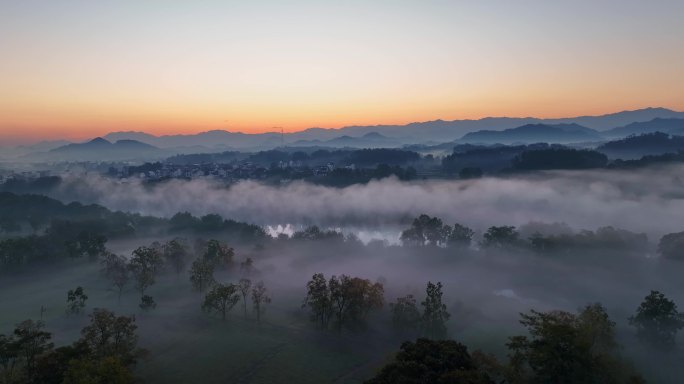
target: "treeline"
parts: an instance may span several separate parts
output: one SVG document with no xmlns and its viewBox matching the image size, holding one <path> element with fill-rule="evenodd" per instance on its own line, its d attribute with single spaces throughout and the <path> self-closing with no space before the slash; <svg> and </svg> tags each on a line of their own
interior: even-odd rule
<svg viewBox="0 0 684 384">
<path fill-rule="evenodd" d="M 610 318 L 604 306 L 599 303 L 588 304 L 575 313 L 559 310 L 541 312 L 533 310 L 521 314 L 520 322 L 528 333 L 509 337 L 507 344 L 508 361 L 500 361 L 493 355 L 479 351 L 469 354 L 465 346 L 449 338 L 448 323 L 452 316 L 443 302 L 442 283 L 427 282 L 424 300 L 417 306 L 417 300 L 411 294 L 389 303 L 390 327 L 396 336 L 405 339 L 420 338 L 415 342 L 405 342 L 394 359 L 367 383 L 504 383 L 517 384 L 557 382 L 566 383 L 645 383 L 643 379 L 622 356 L 623 347 L 618 344 L 615 334 L 616 323 Z M 332 276 L 328 279 L 319 272 L 306 285 L 307 294 L 302 307 L 308 310 L 310 322 L 323 331 L 333 324 L 335 329 L 366 330 L 370 314 L 381 311 L 385 303 L 383 283 L 346 275 Z M 676 335 L 684 326 L 684 314 L 678 311 L 676 304 L 661 292 L 651 291 L 643 300 L 633 315 L 625 320 L 634 328 L 637 339 L 647 348 L 653 351 L 671 351 L 676 346 Z"/>
<path fill-rule="evenodd" d="M 609 142 L 601 145 L 594 150 L 586 149 L 576 149 L 557 144 L 540 143 L 525 145 L 455 146 L 452 153 L 442 159 L 442 170 L 447 174 L 458 174 L 463 178 L 469 178 L 484 173 L 508 173 L 518 171 L 549 170 L 574 170 L 604 168 L 633 168 L 665 163 L 684 162 L 684 137 L 655 132 Z M 626 158 L 609 160 L 607 155 Z"/>
<path fill-rule="evenodd" d="M 198 234 L 221 231 L 249 241 L 265 236 L 263 229 L 255 225 L 222 218 L 219 214 L 212 214 L 196 217 L 187 212 L 179 212 L 170 219 L 161 218 L 120 211 L 113 211 L 96 204 L 86 205 L 76 202 L 65 204 L 57 200 L 42 195 L 19 195 L 7 192 L 0 192 L 0 233 L 10 234 L 27 230 L 40 235 L 41 231 L 49 232 L 56 222 L 68 223 L 84 227 L 88 227 L 93 231 L 105 236 L 113 238 L 169 232 L 173 233 L 186 231 Z"/>
<path fill-rule="evenodd" d="M 445 337 L 424 338 L 402 344 L 400 351 L 375 377 L 366 382 L 370 384 L 399 383 L 459 383 L 482 384 L 506 383 L 513 384 L 544 383 L 616 383 L 634 384 L 646 382 L 621 355 L 622 346 L 616 340 L 614 323 L 600 302 L 584 306 L 576 313 L 558 310 L 546 312 L 531 311 L 521 314 L 520 323 L 527 329 L 527 334 L 509 337 L 506 346 L 508 350 L 508 361 L 500 361 L 494 356 L 481 351 L 469 353 L 466 346 Z M 678 311 L 676 304 L 659 291 L 651 291 L 628 320 L 629 324 L 635 328 L 637 339 L 652 351 L 670 351 L 675 347 L 676 335 L 684 326 L 684 314 Z"/>
<path fill-rule="evenodd" d="M 252 259 L 248 257 L 237 264 L 234 249 L 225 243 L 214 239 L 208 241 L 197 239 L 192 247 L 184 238 L 176 238 L 164 243 L 155 242 L 148 246 L 140 246 L 133 251 L 130 256 L 119 255 L 106 251 L 101 257 L 102 273 L 109 283 L 118 293 L 119 301 L 125 288 L 132 285 L 140 296 L 140 310 L 148 311 L 156 308 L 157 304 L 148 291 L 156 282 L 157 277 L 164 273 L 174 273 L 178 276 L 187 271 L 189 284 L 193 289 L 205 295 L 200 307 L 207 312 L 220 314 L 224 321 L 228 312 L 241 300 L 243 301 L 244 314 L 247 318 L 247 303 L 250 297 L 257 322 L 260 322 L 266 306 L 271 300 L 265 285 L 261 280 L 253 284 L 250 277 L 259 275 Z M 227 282 L 221 283 L 216 276 L 217 272 L 223 272 L 229 276 L 240 276 L 236 283 Z"/>
<path fill-rule="evenodd" d="M 334 150 L 319 149 L 311 151 L 299 150 L 290 151 L 278 150 L 270 150 L 251 153 L 226 152 L 217 154 L 206 154 L 178 155 L 165 160 L 169 163 L 182 165 L 208 163 L 230 164 L 237 162 L 248 162 L 265 167 L 282 162 L 287 163 L 293 162 L 301 166 L 312 166 L 323 165 L 329 162 L 342 165 L 354 164 L 361 167 L 374 166 L 381 164 L 394 165 L 403 165 L 420 160 L 420 156 L 417 152 L 405 150 L 388 148 L 373 148 L 369 149 L 347 150 L 346 149 Z"/>
<path fill-rule="evenodd" d="M 459 249 L 464 250 L 476 246 L 481 249 L 512 249 L 531 250 L 537 252 L 572 252 L 584 249 L 609 249 L 613 251 L 643 252 L 649 248 L 648 235 L 610 227 L 602 227 L 595 231 L 583 230 L 577 233 L 542 234 L 536 231 L 526 239 L 522 237 L 519 230 L 513 226 L 491 226 L 482 235 L 480 241 L 474 241 L 475 231 L 467 226 L 457 223 L 452 226 L 443 222 L 441 219 L 423 214 L 413 220 L 411 226 L 402 232 L 400 238 L 404 246 L 422 247 L 428 246 Z M 678 244 L 684 244 L 684 234 L 671 234 L 662 238 L 660 248 L 669 250 L 662 255 L 669 257 L 673 250 L 678 249 Z"/>
<path fill-rule="evenodd" d="M 45 324 L 41 321 L 26 320 L 18 324 L 12 333 L 8 335 L 0 334 L 0 381 L 9 384 L 80 383 L 108 383 L 127 384 L 136 382 L 133 373 L 133 369 L 144 350 L 137 347 L 138 339 L 134 317 L 118 316 L 105 309 L 94 309 L 90 317 L 90 324 L 81 329 L 81 337 L 72 344 L 55 348 L 51 333 L 45 330 Z"/>
</svg>

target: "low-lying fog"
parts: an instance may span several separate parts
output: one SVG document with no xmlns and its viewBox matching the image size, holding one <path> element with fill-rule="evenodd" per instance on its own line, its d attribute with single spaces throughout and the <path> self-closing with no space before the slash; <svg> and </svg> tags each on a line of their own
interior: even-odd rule
<svg viewBox="0 0 684 384">
<path fill-rule="evenodd" d="M 390 239 L 396 238 L 399 230 L 414 217 L 422 213 L 442 218 L 447 223 L 459 222 L 481 231 L 493 225 L 520 225 L 530 222 L 563 222 L 575 229 L 592 229 L 608 225 L 648 234 L 652 241 L 663 234 L 682 229 L 681 213 L 684 209 L 684 165 L 634 170 L 559 171 L 461 181 L 428 180 L 413 182 L 402 182 L 393 178 L 342 188 L 335 188 L 296 182 L 281 186 L 272 186 L 253 181 L 244 181 L 228 187 L 211 180 L 175 180 L 154 184 L 144 184 L 136 180 L 122 181 L 95 176 L 66 179 L 52 196 L 65 201 L 95 202 L 111 209 L 168 217 L 179 211 L 187 211 L 197 215 L 217 213 L 226 218 L 274 227 L 290 224 L 296 227 L 314 224 L 324 227 L 379 231 Z"/>
</svg>

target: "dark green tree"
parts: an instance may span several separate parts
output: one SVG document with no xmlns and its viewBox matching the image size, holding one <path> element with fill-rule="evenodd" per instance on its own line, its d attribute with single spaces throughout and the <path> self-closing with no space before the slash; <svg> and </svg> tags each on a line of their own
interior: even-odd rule
<svg viewBox="0 0 684 384">
<path fill-rule="evenodd" d="M 423 307 L 423 312 L 421 320 L 422 329 L 426 337 L 432 339 L 443 339 L 447 337 L 447 332 L 446 323 L 450 317 L 446 305 L 442 303 L 442 282 L 435 284 L 428 282 L 426 289 L 426 300 L 420 303 Z"/>
<path fill-rule="evenodd" d="M 457 223 L 452 227 L 447 240 L 447 245 L 450 247 L 465 249 L 470 247 L 474 233 L 472 229 L 466 226 Z"/>
<path fill-rule="evenodd" d="M 129 268 L 136 283 L 136 286 L 143 297 L 146 289 L 155 283 L 155 277 L 163 265 L 163 260 L 159 250 L 153 247 L 143 247 L 145 246 L 135 249 L 129 262 Z"/>
<path fill-rule="evenodd" d="M 120 300 L 123 289 L 128 283 L 130 279 L 130 272 L 128 267 L 127 260 L 124 256 L 118 255 L 107 251 L 104 256 L 102 262 L 103 267 L 101 272 L 109 279 L 113 286 L 117 288 L 118 296 L 118 300 Z"/>
<path fill-rule="evenodd" d="M 35 373 L 35 367 L 36 359 L 41 355 L 51 350 L 54 344 L 50 342 L 52 337 L 51 333 L 44 331 L 44 323 L 40 321 L 35 322 L 32 320 L 26 320 L 16 325 L 14 332 L 14 339 L 16 351 L 23 361 L 25 374 L 29 381 L 33 380 Z"/>
<path fill-rule="evenodd" d="M 238 287 L 234 284 L 215 284 L 212 288 L 206 295 L 202 305 L 203 310 L 210 313 L 215 312 L 221 314 L 222 319 L 226 320 L 226 313 L 231 310 L 239 300 L 240 296 L 238 292 Z"/>
<path fill-rule="evenodd" d="M 140 352 L 137 348 L 137 336 L 135 332 L 137 328 L 134 317 L 117 316 L 112 312 L 105 309 L 101 309 L 95 308 L 90 316 L 90 324 L 82 329 L 81 333 L 81 337 L 78 342 L 87 348 L 89 358 L 95 360 L 101 360 L 108 357 L 112 357 L 118 359 L 123 365 L 128 366 L 134 365 Z"/>
<path fill-rule="evenodd" d="M 195 260 L 192 264 L 189 272 L 190 274 L 190 280 L 193 287 L 201 293 L 208 287 L 212 286 L 215 282 L 214 275 L 214 264 L 208 260 L 200 257 Z"/>
<path fill-rule="evenodd" d="M 318 273 L 313 275 L 312 279 L 307 284 L 307 295 L 302 306 L 303 307 L 309 307 L 311 320 L 319 324 L 323 329 L 327 328 L 332 315 L 332 304 L 329 287 L 327 281 L 322 273 Z"/>
<path fill-rule="evenodd" d="M 599 304 L 593 304 L 582 308 L 578 314 L 561 311 L 542 312 L 532 311 L 528 314 L 521 314 L 521 324 L 528 330 L 529 336 L 517 336 L 510 338 L 508 345 L 510 362 L 506 376 L 510 383 L 546 383 L 550 382 L 564 384 L 585 383 L 589 384 L 612 383 L 626 383 L 639 382 L 640 378 L 633 372 L 629 366 L 620 360 L 614 334 L 615 323 L 610 320 L 604 308 Z"/>
<path fill-rule="evenodd" d="M 658 251 L 662 257 L 673 260 L 684 260 L 684 232 L 680 232 L 676 233 L 672 233 L 664 235 L 660 240 L 658 246 Z"/>
<path fill-rule="evenodd" d="M 189 256 L 188 244 L 182 238 L 174 238 L 163 245 L 163 255 L 166 264 L 172 266 L 177 275 L 180 275 L 186 266 L 187 259 Z"/>
<path fill-rule="evenodd" d="M 677 306 L 673 301 L 666 298 L 664 294 L 658 291 L 651 291 L 650 293 L 638 307 L 635 315 L 629 318 L 629 323 L 637 329 L 637 336 L 643 342 L 659 348 L 671 349 L 676 345 L 676 335 L 680 329 L 684 328 L 684 315 L 677 310 Z"/>
<path fill-rule="evenodd" d="M 226 244 L 220 242 L 220 241 L 211 239 L 207 242 L 206 246 L 206 250 L 203 255 L 204 259 L 209 261 L 215 266 L 231 267 L 233 263 L 234 254 L 234 250 Z"/>
<path fill-rule="evenodd" d="M 0 364 L 2 383 L 10 383 L 15 382 L 15 376 L 18 368 L 20 357 L 21 359 L 19 345 L 12 335 L 8 336 L 0 334 Z"/>
<path fill-rule="evenodd" d="M 328 283 L 331 306 L 336 319 L 338 330 L 344 326 L 357 327 L 355 328 L 364 327 L 366 317 L 371 310 L 382 308 L 384 299 L 384 289 L 382 283 L 372 283 L 370 280 L 342 275 L 338 278 L 332 275 Z"/>
<path fill-rule="evenodd" d="M 400 238 L 405 245 L 422 246 L 426 245 L 441 246 L 446 244 L 447 240 L 451 233 L 451 227 L 443 224 L 442 220 L 436 217 L 431 217 L 422 213 L 418 218 L 414 219 L 410 228 L 402 232 L 401 237 Z"/>
<path fill-rule="evenodd" d="M 476 362 L 468 352 L 467 347 L 453 340 L 437 340 L 419 339 L 414 342 L 406 342 L 402 344 L 399 352 L 391 363 L 387 364 L 375 377 L 365 382 L 367 384 L 425 384 L 429 383 L 440 384 L 494 384 L 487 374 L 478 369 Z"/>
<path fill-rule="evenodd" d="M 420 326 L 421 316 L 416 304 L 416 300 L 411 294 L 404 297 L 397 298 L 396 302 L 389 304 L 390 310 L 392 317 L 392 324 L 395 331 L 402 335 L 410 334 L 418 330 L 419 326 Z"/>
<path fill-rule="evenodd" d="M 484 247 L 497 248 L 503 248 L 517 245 L 519 242 L 519 234 L 515 227 L 511 226 L 492 226 L 487 230 L 483 236 L 483 240 L 480 244 Z"/>
</svg>

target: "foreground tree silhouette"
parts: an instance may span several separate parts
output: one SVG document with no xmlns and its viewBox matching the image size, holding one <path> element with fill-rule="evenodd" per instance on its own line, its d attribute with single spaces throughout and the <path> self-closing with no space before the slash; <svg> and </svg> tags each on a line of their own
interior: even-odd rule
<svg viewBox="0 0 684 384">
<path fill-rule="evenodd" d="M 79 342 L 86 346 L 92 358 L 101 359 L 112 357 L 117 359 L 126 366 L 134 364 L 140 351 L 137 348 L 137 336 L 135 332 L 137 328 L 134 317 L 117 316 L 109 310 L 96 308 L 90 316 L 91 320 L 90 324 L 82 329 Z"/>
<path fill-rule="evenodd" d="M 239 300 L 240 296 L 239 295 L 237 286 L 233 284 L 216 284 L 207 294 L 202 304 L 202 309 L 207 312 L 216 312 L 221 314 L 222 320 L 226 320 L 226 313 L 231 310 Z"/>
<path fill-rule="evenodd" d="M 401 345 L 400 351 L 395 357 L 393 361 L 387 365 L 373 378 L 364 383 L 369 384 L 394 384 L 398 383 L 407 384 L 440 383 L 469 384 L 495 384 L 485 373 L 480 371 L 464 345 L 452 340 L 438 340 L 419 339 L 415 342 L 406 342 Z"/>
<path fill-rule="evenodd" d="M 508 344 L 510 361 L 505 374 L 508 383 L 585 383 L 589 384 L 614 383 L 641 383 L 641 378 L 632 371 L 629 366 L 620 360 L 614 334 L 615 323 L 610 320 L 604 308 L 599 304 L 593 304 L 585 307 L 577 314 L 561 311 L 539 312 L 533 310 L 528 314 L 521 314 L 520 323 L 529 331 L 529 336 L 524 335 L 511 337 Z"/>
<path fill-rule="evenodd" d="M 10 382 L 17 383 L 36 383 L 89 384 L 93 383 L 122 384 L 131 384 L 135 382 L 132 371 L 138 357 L 142 351 L 136 348 L 137 340 L 135 333 L 136 328 L 133 317 L 117 317 L 112 312 L 102 309 L 95 309 L 90 316 L 91 320 L 90 324 L 82 329 L 81 338 L 71 345 L 63 346 L 55 349 L 47 348 L 39 354 L 31 371 L 33 376 L 26 380 Z"/>
<path fill-rule="evenodd" d="M 52 349 L 54 344 L 50 342 L 52 337 L 51 333 L 44 331 L 44 323 L 40 321 L 35 322 L 31 320 L 26 320 L 16 325 L 14 332 L 14 346 L 17 355 L 21 357 L 24 363 L 25 374 L 29 382 L 33 380 L 35 372 L 36 359 L 42 354 Z"/>
<path fill-rule="evenodd" d="M 637 309 L 635 315 L 629 318 L 629 324 L 636 327 L 638 340 L 659 348 L 672 349 L 676 343 L 676 335 L 680 329 L 684 328 L 684 315 L 677 310 L 676 304 L 672 301 L 666 298 L 664 294 L 658 291 L 651 291 Z"/>
<path fill-rule="evenodd" d="M 436 285 L 430 282 L 428 282 L 426 289 L 426 300 L 420 303 L 423 307 L 423 312 L 421 322 L 425 336 L 431 339 L 446 339 L 447 333 L 446 323 L 451 315 L 447 311 L 446 305 L 442 303 L 442 283 L 438 282 Z"/>
</svg>

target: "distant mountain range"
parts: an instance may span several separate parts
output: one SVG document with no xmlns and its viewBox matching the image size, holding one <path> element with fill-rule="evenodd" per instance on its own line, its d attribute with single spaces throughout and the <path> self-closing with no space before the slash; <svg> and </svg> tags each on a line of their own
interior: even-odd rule
<svg viewBox="0 0 684 384">
<path fill-rule="evenodd" d="M 483 130 L 498 131 L 529 125 L 539 124 L 552 126 L 567 125 L 575 125 L 600 132 L 636 122 L 646 122 L 656 119 L 684 119 L 684 112 L 678 112 L 663 108 L 647 108 L 639 110 L 621 112 L 599 116 L 584 116 L 569 118 L 552 119 L 495 117 L 476 120 L 433 121 L 412 123 L 404 125 L 351 126 L 338 129 L 310 128 L 299 132 L 281 134 L 276 132 L 249 134 L 224 131 L 211 131 L 190 135 L 175 135 L 155 136 L 140 132 L 116 132 L 108 134 L 103 138 L 114 141 L 124 139 L 136 140 L 163 148 L 171 148 L 185 146 L 221 147 L 227 149 L 267 149 L 282 145 L 322 145 L 334 147 L 350 146 L 357 147 L 368 145 L 381 146 L 396 146 L 421 143 L 432 144 L 454 141 L 469 133 Z"/>
<path fill-rule="evenodd" d="M 177 154 L 212 153 L 232 150 L 243 151 L 255 151 L 271 149 L 282 146 L 296 147 L 363 148 L 395 148 L 409 145 L 446 146 L 468 143 L 502 144 L 543 142 L 562 143 L 601 142 L 630 135 L 660 131 L 672 134 L 681 134 L 684 129 L 684 113 L 662 108 L 647 108 L 639 110 L 621 112 L 599 116 L 585 116 L 555 119 L 493 117 L 476 120 L 433 121 L 412 123 L 404 125 L 353 126 L 336 129 L 312 128 L 297 132 L 281 134 L 277 132 L 250 134 L 217 130 L 194 134 L 157 136 L 142 132 L 113 132 L 91 141 L 66 145 L 62 142 L 39 143 L 29 147 L 15 148 L 3 154 L 21 155 L 24 160 L 49 161 L 156 159 Z"/>
<path fill-rule="evenodd" d="M 156 147 L 139 141 L 126 139 L 117 141 L 113 143 L 107 140 L 99 137 L 84 143 L 74 143 L 54 148 L 46 152 L 33 153 L 26 156 L 32 160 L 59 161 L 84 161 L 113 160 L 148 160 L 156 158 L 161 159 L 170 155 L 169 151 L 163 150 Z"/>
<path fill-rule="evenodd" d="M 637 135 L 649 133 L 659 132 L 676 135 L 684 135 L 684 119 L 680 118 L 658 118 L 645 122 L 634 122 L 621 127 L 614 128 L 603 132 L 604 137 L 615 138 L 626 137 L 632 135 Z"/>
<path fill-rule="evenodd" d="M 527 143 L 539 142 L 556 143 L 570 143 L 600 141 L 604 139 L 602 135 L 596 130 L 573 123 L 569 124 L 528 124 L 516 128 L 506 129 L 502 131 L 484 130 L 468 133 L 461 138 L 458 142 L 477 143 L 500 143 L 504 144 Z"/>
</svg>

